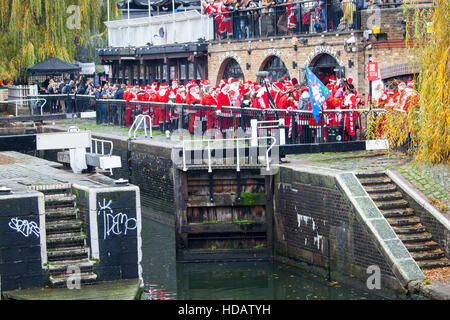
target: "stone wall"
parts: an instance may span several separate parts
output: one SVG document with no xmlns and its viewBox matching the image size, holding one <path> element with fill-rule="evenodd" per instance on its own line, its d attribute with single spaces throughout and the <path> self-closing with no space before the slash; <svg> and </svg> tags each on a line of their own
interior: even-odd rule
<svg viewBox="0 0 450 320">
<path fill-rule="evenodd" d="M 33 191 L 25 192 L 16 192 L 10 195 L 0 195 L 0 287 L 2 292 L 18 289 L 23 289 L 35 287 L 41 287 L 45 285 L 48 278 L 44 265 L 47 261 L 46 250 L 45 216 L 43 194 Z"/>
<path fill-rule="evenodd" d="M 385 242 L 396 246 L 400 246 L 387 229 L 374 232 L 366 221 L 362 221 L 360 214 L 340 187 L 336 177 L 329 173 L 318 172 L 313 169 L 300 171 L 289 167 L 281 166 L 279 175 L 275 178 L 274 243 L 274 257 L 287 263 L 316 270 L 331 281 L 344 279 L 366 289 L 366 282 L 369 275 L 367 271 L 369 266 L 378 266 L 381 272 L 381 292 L 404 291 L 405 283 L 418 275 L 399 276 L 403 271 L 398 272 L 396 258 L 408 264 L 411 257 L 405 255 L 405 249 L 401 247 L 397 248 L 394 256 L 400 253 L 404 256 L 391 258 L 392 254 L 386 251 L 381 242 Z M 373 221 L 372 224 L 377 228 L 383 221 Z M 370 208 L 368 212 L 376 213 Z M 381 220 L 377 217 L 373 220 Z"/>
</svg>

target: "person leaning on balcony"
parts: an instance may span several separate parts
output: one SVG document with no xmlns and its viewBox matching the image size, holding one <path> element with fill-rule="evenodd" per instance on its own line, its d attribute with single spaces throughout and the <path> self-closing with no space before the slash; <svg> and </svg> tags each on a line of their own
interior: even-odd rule
<svg viewBox="0 0 450 320">
<path fill-rule="evenodd" d="M 354 0 L 342 0 L 341 6 L 342 5 L 343 16 L 341 19 L 340 24 L 338 29 L 340 30 L 344 30 L 349 28 L 353 28 L 353 15 L 356 9 L 356 7 L 354 3 Z"/>
<path fill-rule="evenodd" d="M 272 7 L 276 3 L 272 0 L 261 0 L 261 4 L 263 8 L 261 12 L 262 12 L 261 19 L 261 35 L 262 37 L 266 37 L 270 35 L 273 35 L 274 30 L 272 10 L 271 6 Z"/>
</svg>

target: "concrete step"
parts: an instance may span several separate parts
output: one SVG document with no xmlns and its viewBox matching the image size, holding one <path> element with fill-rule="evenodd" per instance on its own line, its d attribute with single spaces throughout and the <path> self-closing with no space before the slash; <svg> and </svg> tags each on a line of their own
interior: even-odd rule
<svg viewBox="0 0 450 320">
<path fill-rule="evenodd" d="M 46 221 L 62 220 L 66 220 L 73 219 L 77 218 L 79 213 L 79 209 L 75 207 L 63 207 L 61 208 L 54 208 L 46 209 L 45 212 L 46 217 Z"/>
<path fill-rule="evenodd" d="M 74 282 L 71 280 L 68 281 L 70 275 L 61 275 L 59 276 L 50 276 L 49 279 L 51 284 L 53 288 L 62 287 L 67 287 L 68 283 L 71 284 Z M 89 273 L 81 273 L 80 276 L 80 284 L 92 284 L 96 282 L 97 276 L 95 273 L 91 272 Z"/>
<path fill-rule="evenodd" d="M 392 181 L 390 178 L 386 177 L 366 177 L 362 178 L 358 178 L 360 182 L 363 186 L 369 186 L 369 185 L 373 187 L 375 185 L 380 185 L 385 184 L 392 183 Z"/>
<path fill-rule="evenodd" d="M 420 268 L 424 269 L 439 268 L 446 267 L 450 266 L 450 260 L 446 259 L 441 259 L 439 260 L 428 260 L 418 261 L 417 263 Z"/>
<path fill-rule="evenodd" d="M 360 172 L 356 173 L 356 176 L 359 178 L 373 178 L 386 177 L 386 174 L 382 171 L 375 171 L 377 172 L 371 171 L 368 171 L 364 172 Z"/>
<path fill-rule="evenodd" d="M 61 194 L 60 193 L 56 194 L 44 195 L 45 202 L 61 202 L 74 201 L 76 200 L 76 196 L 75 195 L 67 194 Z"/>
<path fill-rule="evenodd" d="M 396 184 L 388 183 L 387 184 L 375 185 L 374 186 L 368 185 L 364 187 L 367 192 L 367 193 L 372 194 L 378 193 L 393 192 L 397 190 Z"/>
<path fill-rule="evenodd" d="M 383 214 L 383 216 L 386 218 L 396 218 L 413 216 L 414 214 L 414 210 L 411 208 L 404 208 L 402 209 L 383 209 L 379 211 Z"/>
<path fill-rule="evenodd" d="M 434 250 L 439 248 L 439 246 L 436 242 L 432 241 L 420 243 L 406 243 L 404 244 L 408 251 L 413 252 L 421 251 Z"/>
<path fill-rule="evenodd" d="M 411 256 L 412 256 L 414 260 L 418 261 L 425 260 L 434 260 L 442 258 L 445 256 L 444 252 L 439 249 L 438 251 L 425 251 L 411 252 Z"/>
<path fill-rule="evenodd" d="M 370 197 L 375 201 L 384 201 L 399 200 L 403 198 L 403 195 L 399 192 L 389 192 L 387 193 L 369 193 Z"/>
<path fill-rule="evenodd" d="M 77 260 L 84 259 L 88 258 L 89 250 L 83 246 L 79 246 L 81 247 L 67 248 L 48 249 L 47 252 L 48 261 L 50 262 L 65 261 L 72 261 Z"/>
<path fill-rule="evenodd" d="M 57 221 L 53 221 L 46 223 L 46 230 L 47 234 L 68 233 L 70 233 L 81 232 L 83 224 L 84 223 L 80 220 L 55 220 Z"/>
<path fill-rule="evenodd" d="M 391 226 L 411 226 L 421 222 L 419 217 L 415 216 L 409 216 L 411 217 L 393 218 L 387 218 L 387 220 Z"/>
<path fill-rule="evenodd" d="M 49 249 L 56 248 L 60 248 L 79 247 L 85 245 L 86 235 L 85 235 L 78 233 L 66 233 L 62 234 L 52 234 L 47 236 L 47 248 Z"/>
<path fill-rule="evenodd" d="M 406 200 L 400 199 L 402 200 L 398 200 L 380 201 L 374 201 L 377 206 L 380 210 L 385 209 L 393 209 L 406 208 L 408 207 L 408 203 Z"/>
<path fill-rule="evenodd" d="M 432 235 L 430 234 L 415 234 L 413 235 L 399 235 L 399 239 L 404 243 L 415 243 L 424 242 L 432 240 Z"/>
<path fill-rule="evenodd" d="M 59 193 L 60 194 L 62 193 L 71 194 L 72 191 L 71 188 L 72 187 L 70 183 L 62 183 L 62 184 L 42 185 L 38 185 L 30 186 L 29 189 L 35 190 L 40 192 L 44 194 L 45 195 L 55 194 Z"/>
<path fill-rule="evenodd" d="M 67 207 L 75 207 L 76 205 L 76 196 L 74 195 L 58 194 L 54 194 L 50 195 L 45 195 L 45 204 L 46 210 Z"/>
<path fill-rule="evenodd" d="M 81 260 L 67 261 L 63 261 L 48 265 L 48 268 L 50 275 L 54 276 L 63 275 L 67 275 L 69 269 L 67 268 L 75 266 L 79 268 L 81 273 L 88 273 L 93 271 L 93 268 L 95 264 L 95 262 L 88 259 L 79 259 Z"/>
<path fill-rule="evenodd" d="M 426 232 L 426 228 L 423 226 L 410 226 L 406 227 L 393 227 L 393 229 L 396 233 L 397 235 L 410 234 L 414 234 Z"/>
</svg>

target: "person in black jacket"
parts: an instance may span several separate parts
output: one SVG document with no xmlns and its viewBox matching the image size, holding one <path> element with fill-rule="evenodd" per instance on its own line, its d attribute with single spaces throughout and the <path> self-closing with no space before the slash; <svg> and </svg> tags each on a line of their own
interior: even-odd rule
<svg viewBox="0 0 450 320">
<path fill-rule="evenodd" d="M 116 84 L 114 88 L 115 89 L 115 93 L 113 99 L 119 100 L 123 100 L 123 96 L 126 88 L 126 85 L 122 84 L 122 86 L 118 85 L 120 84 Z M 111 110 L 113 117 L 113 121 L 115 125 L 119 125 L 119 112 L 118 114 L 119 109 L 118 105 L 114 105 Z"/>
</svg>

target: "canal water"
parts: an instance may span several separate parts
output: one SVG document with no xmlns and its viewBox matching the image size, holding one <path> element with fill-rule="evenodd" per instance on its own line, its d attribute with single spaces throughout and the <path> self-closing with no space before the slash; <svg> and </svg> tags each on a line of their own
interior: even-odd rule
<svg viewBox="0 0 450 320">
<path fill-rule="evenodd" d="M 297 268 L 274 262 L 185 263 L 176 263 L 175 234 L 173 227 L 150 219 L 144 209 L 142 223 L 142 260 L 143 276 L 145 287 L 141 299 L 148 300 L 217 300 L 342 300 L 380 299 L 369 292 L 363 292 L 336 282 L 329 282 L 321 277 L 304 271 Z"/>
</svg>

